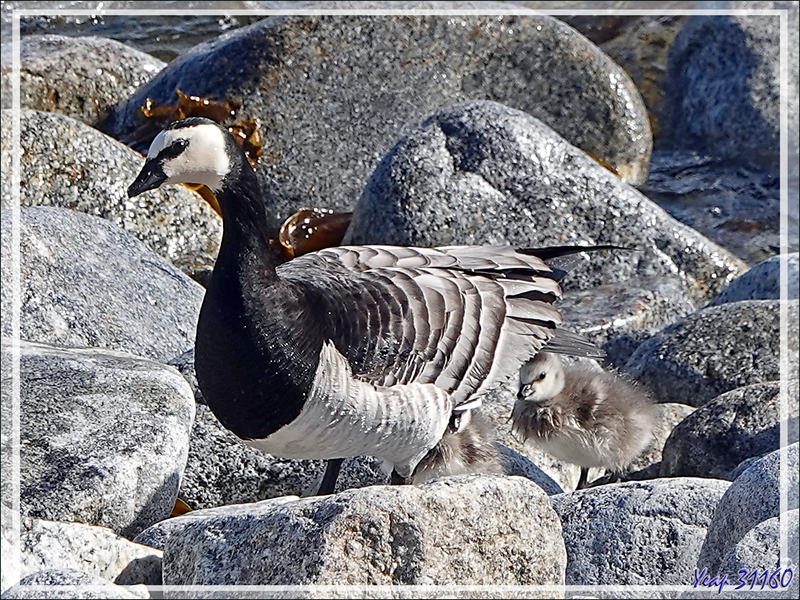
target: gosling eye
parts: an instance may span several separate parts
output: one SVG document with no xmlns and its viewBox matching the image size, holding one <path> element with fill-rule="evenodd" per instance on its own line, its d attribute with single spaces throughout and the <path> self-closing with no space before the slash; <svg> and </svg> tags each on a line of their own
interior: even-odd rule
<svg viewBox="0 0 800 600">
<path fill-rule="evenodd" d="M 547 374 L 545 373 L 547 372 L 542 372 L 533 380 L 537 381 L 541 381 L 545 379 Z"/>
</svg>

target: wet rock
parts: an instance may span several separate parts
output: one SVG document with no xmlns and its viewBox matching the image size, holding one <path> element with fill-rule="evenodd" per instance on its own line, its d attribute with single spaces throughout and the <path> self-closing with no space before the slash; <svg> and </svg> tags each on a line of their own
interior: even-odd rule
<svg viewBox="0 0 800 600">
<path fill-rule="evenodd" d="M 72 599 L 134 599 L 142 597 L 130 592 L 123 587 L 114 584 L 94 575 L 90 575 L 74 569 L 47 569 L 30 575 L 24 578 L 2 594 L 2 599 L 32 599 L 49 598 Z"/>
<path fill-rule="evenodd" d="M 355 204 L 367 178 L 386 152 L 425 117 L 444 106 L 469 99 L 485 98 L 502 102 L 539 117 L 575 145 L 609 165 L 631 182 L 644 182 L 652 142 L 647 118 L 639 94 L 623 71 L 591 43 L 558 20 L 544 16 L 355 16 L 273 17 L 201 45 L 171 62 L 162 72 L 119 107 L 102 129 L 144 151 L 155 132 L 137 138 L 137 111 L 148 97 L 160 104 L 174 104 L 176 87 L 188 94 L 216 99 L 231 98 L 242 103 L 237 119 L 259 118 L 266 156 L 258 170 L 262 180 L 276 184 L 274 213 L 283 219 L 295 211 L 299 203 L 348 210 Z"/>
<path fill-rule="evenodd" d="M 627 363 L 626 371 L 641 384 L 660 402 L 677 402 L 698 406 L 705 404 L 724 392 L 747 385 L 779 380 L 781 375 L 779 366 L 780 348 L 780 300 L 749 300 L 702 309 L 665 329 L 640 346 Z M 788 310 L 789 376 L 796 378 L 798 367 L 798 300 L 790 300 Z"/>
<path fill-rule="evenodd" d="M 96 349 L 64 349 L 20 341 L 20 500 L 22 515 L 48 520 L 75 521 L 109 528 L 119 535 L 132 537 L 149 525 L 169 516 L 174 505 L 182 472 L 185 465 L 194 406 L 191 389 L 173 368 L 122 353 Z M 12 411 L 11 384 L 11 342 L 3 338 L 3 412 Z"/>
<path fill-rule="evenodd" d="M 694 312 L 696 308 L 680 279 L 669 277 L 634 279 L 583 290 L 565 289 L 563 299 L 558 304 L 558 309 L 564 319 L 564 328 L 580 334 L 598 346 L 602 346 L 608 341 L 621 335 L 640 335 L 644 332 L 654 333 L 666 326 Z"/>
<path fill-rule="evenodd" d="M 20 82 L 22 107 L 43 111 L 60 113 L 93 126 L 106 117 L 110 107 L 134 93 L 136 89 L 151 79 L 164 67 L 165 63 L 147 54 L 114 40 L 95 36 L 77 37 L 58 35 L 28 35 L 20 38 Z M 11 108 L 11 43 L 2 46 L 2 88 L 3 108 Z"/>
<path fill-rule="evenodd" d="M 127 188 L 141 169 L 144 158 L 115 140 L 73 119 L 56 114 L 21 110 L 20 146 L 23 152 L 20 158 L 20 200 L 14 199 L 11 177 L 3 177 L 2 202 L 4 211 L 17 202 L 22 206 L 57 206 L 101 217 L 114 223 L 144 243 L 152 250 L 191 276 L 204 265 L 214 265 L 222 233 L 222 220 L 201 197 L 184 186 L 171 186 L 148 192 L 134 199 L 127 198 Z M 11 120 L 4 114 L 2 131 L 3 155 L 3 173 L 11 173 Z"/>
<path fill-rule="evenodd" d="M 723 394 L 698 409 L 675 428 L 665 446 L 660 476 L 669 477 L 683 476 L 732 479 L 731 472 L 739 464 L 746 459 L 767 454 L 780 448 L 781 409 L 780 382 L 776 381 L 742 387 Z M 798 383 L 796 379 L 788 383 L 786 404 L 789 408 L 789 420 L 783 422 L 788 429 L 788 443 L 798 442 L 797 420 Z"/>
<path fill-rule="evenodd" d="M 132 542 L 118 536 L 109 529 L 76 523 L 63 523 L 33 519 L 23 519 L 20 540 L 21 578 L 48 569 L 72 569 L 122 585 L 161 585 L 161 552 Z"/>
<path fill-rule="evenodd" d="M 798 509 L 798 443 L 794 443 L 785 450 L 777 450 L 756 461 L 733 481 L 715 509 L 697 564 L 698 568 L 707 568 L 709 572 L 716 573 L 728 552 L 752 529 L 759 524 L 780 514 L 779 492 L 781 483 L 781 471 L 784 471 L 787 482 L 787 501 L 786 510 Z M 781 452 L 786 452 L 787 464 L 781 469 Z"/>
<path fill-rule="evenodd" d="M 203 294 L 201 287 L 130 235 L 109 221 L 62 208 L 34 207 L 20 209 L 20 238 L 19 265 L 21 314 L 20 321 L 20 339 L 69 347 L 96 347 L 122 351 L 159 361 L 166 361 L 193 346 L 197 319 Z M 14 290 L 13 279 L 12 224 L 13 212 L 2 211 L 2 312 L 10 315 Z M 2 319 L 2 335 L 11 336 L 11 319 Z"/>
<path fill-rule="evenodd" d="M 565 556 L 558 518 L 548 503 L 546 494 L 534 483 L 520 477 L 467 476 L 441 480 L 418 486 L 376 486 L 320 498 L 303 499 L 274 506 L 272 501 L 217 510 L 211 518 L 174 518 L 183 526 L 168 536 L 164 550 L 164 582 L 168 585 L 261 585 L 268 584 L 407 585 L 485 585 L 562 585 Z M 172 588 L 175 594 L 189 593 L 187 588 Z"/>
<path fill-rule="evenodd" d="M 379 243 L 426 246 L 458 244 L 508 244 L 527 248 L 568 244 L 616 244 L 633 250 L 594 252 L 582 257 L 564 280 L 567 290 L 587 289 L 637 278 L 680 277 L 693 302 L 705 302 L 745 269 L 741 261 L 668 216 L 663 210 L 569 144 L 533 116 L 492 102 L 473 102 L 448 108 L 427 119 L 423 125 L 395 146 L 376 169 L 357 206 L 343 243 Z"/>
<path fill-rule="evenodd" d="M 659 150 L 653 153 L 650 165 L 650 176 L 640 190 L 679 221 L 691 227 L 750 264 L 756 264 L 774 255 L 780 246 L 780 177 L 775 169 L 751 165 L 741 165 L 694 152 L 682 150 Z M 789 216 L 789 251 L 796 251 L 798 242 L 796 214 L 793 221 Z"/>
<path fill-rule="evenodd" d="M 562 522 L 567 553 L 566 585 L 685 585 L 691 581 L 698 555 L 715 506 L 730 484 L 722 481 L 684 478 L 607 485 L 552 497 L 551 501 Z"/>
<path fill-rule="evenodd" d="M 785 256 L 779 255 L 764 261 L 733 281 L 727 288 L 712 300 L 709 306 L 714 306 L 726 303 L 752 299 L 777 299 L 781 298 L 780 289 L 781 264 L 785 264 L 787 274 L 788 294 L 787 299 L 798 299 L 798 273 L 800 261 L 798 253 L 792 253 Z"/>
</svg>

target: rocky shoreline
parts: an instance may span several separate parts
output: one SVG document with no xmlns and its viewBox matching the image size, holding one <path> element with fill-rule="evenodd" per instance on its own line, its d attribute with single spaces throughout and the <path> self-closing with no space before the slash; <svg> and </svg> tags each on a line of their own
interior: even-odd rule
<svg viewBox="0 0 800 600">
<path fill-rule="evenodd" d="M 764 583 L 773 597 L 797 597 L 798 557 L 798 263 L 796 221 L 787 254 L 777 255 L 778 126 L 777 17 L 751 15 L 629 20 L 614 34 L 580 22 L 532 14 L 509 16 L 272 16 L 200 45 L 167 64 L 110 39 L 46 35 L 22 37 L 20 191 L 13 190 L 11 72 L 4 43 L 2 79 L 2 598 L 294 597 L 717 597 L 722 576 L 738 584 L 741 569 L 771 572 Z M 660 404 L 656 437 L 623 482 L 575 491 L 578 470 L 513 437 L 508 420 L 517 392 L 514 381 L 485 400 L 482 410 L 495 427 L 507 475 L 464 475 L 415 486 L 392 486 L 373 458 L 347 460 L 334 496 L 308 497 L 322 475 L 323 462 L 279 459 L 247 447 L 221 426 L 206 407 L 194 375 L 193 345 L 204 274 L 213 264 L 221 237 L 221 219 L 201 196 L 184 187 L 153 191 L 131 201 L 125 193 L 156 130 L 143 125 L 140 109 L 147 98 L 163 106 L 175 102 L 175 92 L 237 102 L 237 119 L 257 120 L 263 153 L 258 168 L 268 210 L 281 219 L 308 205 L 354 211 L 345 242 L 413 245 L 502 244 L 529 247 L 570 244 L 613 244 L 629 250 L 580 257 L 563 283 L 565 328 L 581 333 L 607 352 L 605 365 L 635 381 Z M 664 23 L 675 30 L 663 54 L 657 95 L 631 64 L 657 68 L 637 44 Z M 790 82 L 790 148 L 797 168 L 797 75 Z M 19 260 L 19 339 L 12 328 L 14 261 Z M 687 225 L 663 207 L 682 199 L 696 208 Z M 789 562 L 778 564 L 780 527 L 788 524 Z M 777 502 L 781 475 L 788 480 L 787 504 Z M 178 497 L 194 510 L 171 518 Z M 788 283 L 788 298 L 780 299 L 781 268 Z M 14 487 L 13 457 L 19 456 L 19 490 Z M 12 244 L 14 226 L 19 229 L 19 255 Z M 736 61 L 717 60 L 736 47 Z M 19 408 L 19 440 L 11 423 Z"/>
</svg>

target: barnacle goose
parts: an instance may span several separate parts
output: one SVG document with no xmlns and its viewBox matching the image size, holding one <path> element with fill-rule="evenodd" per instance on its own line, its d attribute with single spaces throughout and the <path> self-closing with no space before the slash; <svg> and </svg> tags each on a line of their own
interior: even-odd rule
<svg viewBox="0 0 800 600">
<path fill-rule="evenodd" d="M 512 412 L 512 430 L 524 440 L 530 439 L 544 450 L 562 460 L 582 467 L 577 489 L 586 488 L 589 467 L 603 467 L 611 473 L 604 483 L 617 481 L 619 477 L 650 442 L 656 419 L 655 406 L 646 395 L 617 376 L 595 367 L 579 363 L 564 367 L 557 355 L 542 351 L 523 366 L 520 372 L 521 388 Z"/>
<path fill-rule="evenodd" d="M 198 383 L 210 409 L 224 426 L 253 446 L 280 457 L 330 459 L 334 471 L 319 493 L 331 493 L 341 458 L 362 455 L 378 456 L 394 471 L 395 480 L 410 481 L 418 465 L 445 436 L 460 432 L 485 391 L 517 374 L 521 365 L 554 337 L 562 318 L 551 304 L 561 297 L 557 274 L 541 258 L 509 247 L 462 247 L 422 248 L 375 246 L 329 248 L 286 261 L 275 239 L 279 228 L 265 210 L 256 174 L 228 130 L 205 118 L 192 118 L 172 123 L 154 139 L 141 172 L 127 190 L 130 197 L 169 183 L 205 184 L 217 195 L 223 219 L 223 237 L 215 267 L 208 283 L 197 326 L 195 360 Z M 560 340 L 566 350 L 585 351 L 591 347 L 567 337 Z M 545 258 L 583 249 L 545 249 Z"/>
</svg>

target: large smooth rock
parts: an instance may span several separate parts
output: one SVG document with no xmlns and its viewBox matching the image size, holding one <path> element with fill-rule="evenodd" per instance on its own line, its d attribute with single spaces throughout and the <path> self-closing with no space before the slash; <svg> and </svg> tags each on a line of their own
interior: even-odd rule
<svg viewBox="0 0 800 600">
<path fill-rule="evenodd" d="M 136 599 L 140 597 L 119 586 L 99 577 L 73 569 L 46 569 L 27 576 L 0 595 L 4 599 L 40 599 L 44 598 L 73 599 L 122 599 Z"/>
<path fill-rule="evenodd" d="M 64 349 L 21 341 L 20 346 L 20 499 L 22 515 L 48 520 L 73 521 L 106 527 L 123 536 L 132 537 L 149 525 L 169 516 L 174 505 L 187 454 L 191 425 L 195 410 L 192 392 L 179 373 L 170 367 L 121 353 L 95 349 Z M 12 341 L 3 338 L 3 413 L 12 411 L 11 386 Z"/>
<path fill-rule="evenodd" d="M 562 521 L 567 552 L 566 585 L 687 585 L 691 582 L 698 555 L 715 507 L 729 485 L 725 481 L 682 478 L 608 485 L 551 497 L 551 501 Z"/>
<path fill-rule="evenodd" d="M 217 509 L 209 518 L 179 517 L 181 528 L 170 532 L 164 550 L 164 583 L 175 586 L 236 584 L 241 585 L 292 584 L 397 585 L 484 585 L 563 585 L 565 555 L 558 517 L 549 505 L 546 494 L 535 484 L 521 477 L 467 476 L 441 480 L 420 486 L 379 486 L 344 492 L 334 496 L 298 500 L 275 505 L 272 501 Z M 172 589 L 176 596 L 191 591 L 180 587 Z"/>
<path fill-rule="evenodd" d="M 664 448 L 660 474 L 664 477 L 674 477 L 681 476 L 732 479 L 731 472 L 743 461 L 751 457 L 764 455 L 780 448 L 780 430 L 782 425 L 788 428 L 788 443 L 798 442 L 797 420 L 798 416 L 798 379 L 788 382 L 787 396 L 784 400 L 789 410 L 788 419 L 782 422 L 780 417 L 781 407 L 780 382 L 776 381 L 742 387 L 723 394 L 698 409 L 679 424 L 673 431 Z"/>
<path fill-rule="evenodd" d="M 21 568 L 20 578 L 48 569 L 72 569 L 122 585 L 161 585 L 161 552 L 118 536 L 106 528 L 74 523 L 64 523 L 31 519 L 24 519 L 21 530 L 20 543 Z"/>
<path fill-rule="evenodd" d="M 735 479 L 715 509 L 702 550 L 697 562 L 700 569 L 707 568 L 709 572 L 714 573 L 718 570 L 722 560 L 735 545 L 753 528 L 760 523 L 780 514 L 780 491 L 782 471 L 787 483 L 787 503 L 785 510 L 798 509 L 798 471 L 800 464 L 798 457 L 798 443 L 794 443 L 785 450 L 787 457 L 787 464 L 781 469 L 781 450 L 775 451 L 756 461 Z"/>
<path fill-rule="evenodd" d="M 670 52 L 667 81 L 667 117 L 670 123 L 671 143 L 680 149 L 690 149 L 726 159 L 777 164 L 779 152 L 780 114 L 780 17 L 776 15 L 739 15 L 694 16 L 681 29 Z M 797 97 L 798 81 L 796 68 L 788 72 L 788 90 L 794 110 L 790 111 L 789 134 L 793 147 L 797 148 Z M 792 20 L 797 22 L 797 8 L 795 4 Z"/>
<path fill-rule="evenodd" d="M 780 300 L 748 300 L 703 309 L 668 327 L 639 346 L 626 365 L 627 372 L 647 388 L 658 402 L 678 402 L 700 407 L 723 393 L 742 386 L 780 380 Z M 789 377 L 797 378 L 798 368 L 798 300 L 789 300 L 788 305 L 788 352 Z"/>
<path fill-rule="evenodd" d="M 432 112 L 455 102 L 485 97 L 537 115 L 566 138 L 636 183 L 644 181 L 652 142 L 649 125 L 642 101 L 629 78 L 617 65 L 573 29 L 555 19 L 531 14 L 512 16 L 393 15 L 375 16 L 302 16 L 269 18 L 201 45 L 171 62 L 160 74 L 119 107 L 102 129 L 145 150 L 155 131 L 139 136 L 138 110 L 148 97 L 158 104 L 175 104 L 175 88 L 189 94 L 216 99 L 231 98 L 242 103 L 238 119 L 260 119 L 265 155 L 258 170 L 262 180 L 277 182 L 274 212 L 283 218 L 296 211 L 298 199 L 305 205 L 350 209 L 358 198 L 369 175 L 391 146 Z"/>
<path fill-rule="evenodd" d="M 357 206 L 343 243 L 378 243 L 424 246 L 460 244 L 508 244 L 526 248 L 559 245 L 616 244 L 630 249 L 595 252 L 580 259 L 564 281 L 566 289 L 587 289 L 637 278 L 679 277 L 694 302 L 705 302 L 745 269 L 742 262 L 694 231 L 674 220 L 654 203 L 607 171 L 536 118 L 517 110 L 492 102 L 482 101 L 453 106 L 436 113 L 394 147 L 375 170 Z"/>
<path fill-rule="evenodd" d="M 96 347 L 122 351 L 163 362 L 193 347 L 197 320 L 203 295 L 201 287 L 126 232 L 109 221 L 63 208 L 35 207 L 20 209 L 20 233 L 19 264 L 21 315 L 20 339 L 69 347 Z M 12 212 L 2 211 L 2 334 L 12 336 L 10 317 L 14 290 L 13 280 Z"/>
<path fill-rule="evenodd" d="M 58 35 L 27 35 L 20 38 L 20 65 L 21 107 L 60 113 L 93 126 L 107 116 L 110 107 L 134 93 L 136 89 L 151 79 L 164 67 L 165 63 L 145 53 L 114 40 L 95 36 L 77 37 Z M 11 43 L 2 46 L 2 90 L 3 108 L 11 108 Z"/>
<path fill-rule="evenodd" d="M 148 192 L 134 199 L 127 198 L 127 188 L 141 169 L 144 160 L 138 153 L 91 127 L 62 115 L 22 109 L 20 116 L 21 123 L 20 144 L 23 153 L 20 157 L 20 206 L 57 206 L 101 217 L 114 223 L 144 243 L 152 250 L 186 273 L 193 275 L 198 267 L 214 264 L 221 239 L 222 221 L 213 209 L 196 193 L 183 186 L 170 186 Z M 11 173 L 11 120 L 8 112 L 3 115 L 2 130 L 3 158 L 2 206 L 4 211 L 13 205 Z"/>
<path fill-rule="evenodd" d="M 712 300 L 709 306 L 752 299 L 781 299 L 780 285 L 782 268 L 786 269 L 788 299 L 798 299 L 798 291 L 800 263 L 800 254 L 794 252 L 785 256 L 777 255 L 757 265 L 744 274 L 733 281 L 728 287 Z"/>
</svg>

